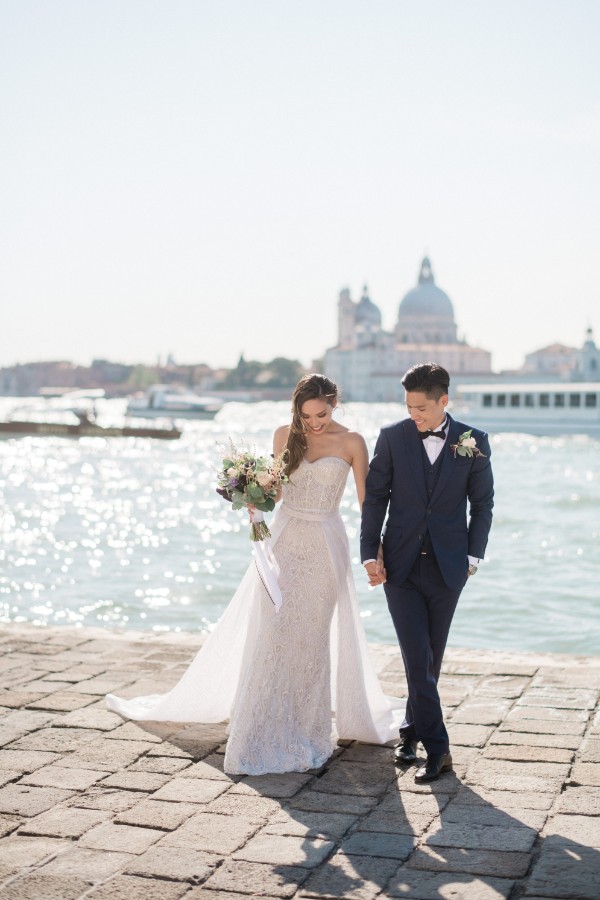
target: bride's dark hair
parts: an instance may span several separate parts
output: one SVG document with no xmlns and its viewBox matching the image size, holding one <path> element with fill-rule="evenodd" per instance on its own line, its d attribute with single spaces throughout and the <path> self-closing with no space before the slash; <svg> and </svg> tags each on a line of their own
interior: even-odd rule
<svg viewBox="0 0 600 900">
<path fill-rule="evenodd" d="M 304 375 L 297 384 L 292 397 L 292 420 L 286 445 L 287 457 L 285 472 L 288 476 L 298 468 L 307 450 L 306 428 L 301 413 L 303 404 L 308 400 L 317 399 L 323 399 L 333 407 L 339 399 L 339 391 L 337 385 L 324 375 L 317 373 Z"/>
</svg>

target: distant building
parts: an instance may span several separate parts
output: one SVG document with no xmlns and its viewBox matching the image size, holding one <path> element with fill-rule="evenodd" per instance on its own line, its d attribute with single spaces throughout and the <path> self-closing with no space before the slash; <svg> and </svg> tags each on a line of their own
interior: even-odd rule
<svg viewBox="0 0 600 900">
<path fill-rule="evenodd" d="M 492 376 L 491 355 L 488 351 L 471 346 L 458 338 L 452 301 L 435 283 L 430 261 L 426 256 L 422 262 L 417 285 L 405 295 L 399 306 L 397 322 L 393 332 L 383 331 L 380 311 L 370 298 L 366 285 L 359 301 L 353 303 L 348 289 L 341 290 L 338 303 L 338 344 L 325 352 L 324 371 L 340 386 L 344 399 L 360 401 L 404 401 L 404 393 L 400 379 L 410 366 L 419 362 L 434 361 L 445 367 L 453 377 Z"/>
<path fill-rule="evenodd" d="M 600 377 L 600 350 L 594 342 L 592 328 L 587 328 L 585 340 L 581 348 L 576 348 L 557 343 L 545 347 L 526 355 L 523 367 L 519 370 L 519 374 L 525 375 L 535 380 L 546 380 L 597 381 Z"/>
<path fill-rule="evenodd" d="M 218 373 L 205 364 L 185 365 L 169 365 L 164 367 L 124 364 L 96 358 L 90 366 L 81 366 L 68 361 L 45 361 L 20 364 L 0 369 L 0 396 L 49 396 L 62 394 L 69 390 L 103 389 L 108 397 L 126 396 L 136 390 L 143 390 L 152 383 L 161 382 L 180 385 L 195 390 L 211 390 L 218 379 Z"/>
<path fill-rule="evenodd" d="M 539 377 L 568 378 L 575 367 L 577 362 L 578 349 L 559 343 L 554 343 L 526 355 L 524 365 L 520 371 L 524 374 Z"/>
</svg>

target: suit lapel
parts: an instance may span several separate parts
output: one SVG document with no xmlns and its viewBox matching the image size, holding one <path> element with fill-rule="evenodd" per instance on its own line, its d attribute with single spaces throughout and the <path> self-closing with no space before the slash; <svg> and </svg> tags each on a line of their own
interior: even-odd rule
<svg viewBox="0 0 600 900">
<path fill-rule="evenodd" d="M 423 453 L 422 440 L 419 435 L 416 426 L 412 420 L 406 422 L 404 430 L 404 435 L 407 454 L 414 483 L 420 491 L 423 501 L 427 503 L 428 499 L 423 460 Z"/>
<path fill-rule="evenodd" d="M 442 458 L 438 480 L 431 498 L 432 501 L 436 500 L 446 485 L 453 471 L 455 460 L 454 455 L 449 445 L 457 443 L 460 431 L 459 427 L 449 414 L 447 415 L 449 421 L 448 434 L 442 450 Z"/>
</svg>

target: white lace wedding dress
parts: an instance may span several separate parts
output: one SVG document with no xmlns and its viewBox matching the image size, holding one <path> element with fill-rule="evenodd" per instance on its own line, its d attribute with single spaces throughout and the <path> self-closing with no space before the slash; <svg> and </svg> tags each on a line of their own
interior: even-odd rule
<svg viewBox="0 0 600 900">
<path fill-rule="evenodd" d="M 271 523 L 271 548 L 280 568 L 281 609 L 276 611 L 252 562 L 226 610 L 180 681 L 169 693 L 126 700 L 108 694 L 107 706 L 127 719 L 155 721 L 218 722 L 229 720 L 224 770 L 231 774 L 260 774 L 304 771 L 321 766 L 331 755 L 338 739 L 354 739 L 370 743 L 384 743 L 396 737 L 401 719 L 400 702 L 384 695 L 372 665 L 354 589 L 346 531 L 338 510 L 350 468 L 346 461 L 338 457 L 323 457 L 312 463 L 304 460 L 284 488 L 283 499 Z"/>
</svg>

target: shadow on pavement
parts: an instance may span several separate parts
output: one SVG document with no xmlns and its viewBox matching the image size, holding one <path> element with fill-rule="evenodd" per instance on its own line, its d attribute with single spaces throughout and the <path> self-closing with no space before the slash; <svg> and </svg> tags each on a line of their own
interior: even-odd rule
<svg viewBox="0 0 600 900">
<path fill-rule="evenodd" d="M 600 852 L 591 845 L 600 843 L 597 815 L 578 815 L 577 804 L 567 802 L 549 819 L 551 805 L 556 800 L 554 788 L 529 799 L 509 790 L 490 790 L 464 783 L 455 772 L 446 773 L 431 785 L 415 785 L 413 768 L 395 770 L 389 748 L 354 743 L 341 747 L 320 771 L 258 776 L 233 776 L 230 788 L 194 817 L 196 829 L 205 815 L 207 829 L 213 813 L 247 816 L 255 809 L 257 826 L 244 835 L 206 882 L 210 889 L 281 897 L 286 896 L 368 898 L 377 896 L 444 900 L 508 898 L 514 896 L 595 900 L 600 896 Z M 222 777 L 222 745 L 226 739 L 225 726 L 191 726 L 170 734 L 168 742 L 195 760 L 196 777 Z M 140 727 L 152 733 L 153 723 L 140 723 Z M 190 768 L 182 773 L 182 777 L 193 777 Z"/>
</svg>

